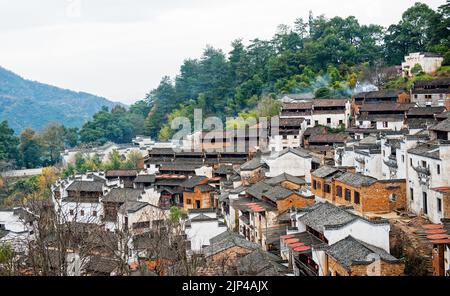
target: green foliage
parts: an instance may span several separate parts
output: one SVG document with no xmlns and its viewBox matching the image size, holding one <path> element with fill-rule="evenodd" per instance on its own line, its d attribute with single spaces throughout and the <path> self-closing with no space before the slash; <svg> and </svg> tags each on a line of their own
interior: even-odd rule
<svg viewBox="0 0 450 296">
<path fill-rule="evenodd" d="M 411 73 L 415 76 L 417 76 L 425 74 L 423 71 L 423 69 L 421 65 L 420 64 L 416 64 L 411 70 Z"/>
<path fill-rule="evenodd" d="M 0 161 L 9 161 L 18 159 L 18 151 L 17 147 L 19 143 L 19 139 L 14 135 L 14 130 L 9 127 L 7 121 L 0 122 Z"/>
<path fill-rule="evenodd" d="M 38 136 L 35 131 L 30 128 L 27 128 L 21 133 L 20 138 L 20 142 L 19 149 L 23 166 L 27 168 L 34 168 L 39 166 L 42 162 L 41 155 L 42 157 L 42 150 L 40 145 Z"/>
<path fill-rule="evenodd" d="M 170 215 L 170 220 L 173 224 L 177 224 L 179 223 L 181 218 L 186 214 L 184 210 L 180 208 L 176 207 L 171 207 L 169 217 Z"/>
</svg>

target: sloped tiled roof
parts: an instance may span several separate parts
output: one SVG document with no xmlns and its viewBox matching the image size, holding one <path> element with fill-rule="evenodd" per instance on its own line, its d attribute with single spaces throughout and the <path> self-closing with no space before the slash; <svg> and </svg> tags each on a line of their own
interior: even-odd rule
<svg viewBox="0 0 450 296">
<path fill-rule="evenodd" d="M 68 191 L 85 192 L 103 192 L 103 184 L 102 182 L 92 181 L 75 181 L 70 185 L 68 186 L 66 190 Z"/>
<path fill-rule="evenodd" d="M 284 199 L 294 194 L 294 192 L 283 187 L 279 186 L 275 186 L 268 190 L 263 193 L 262 195 L 267 198 L 274 202 Z"/>
<path fill-rule="evenodd" d="M 336 179 L 336 180 L 349 185 L 356 187 L 360 187 L 369 186 L 377 181 L 377 179 L 372 177 L 366 176 L 359 173 L 355 173 L 347 172 L 341 176 Z"/>
<path fill-rule="evenodd" d="M 186 180 L 182 183 L 181 184 L 182 187 L 189 188 L 193 188 L 205 182 L 208 178 L 205 176 L 194 176 Z"/>
<path fill-rule="evenodd" d="M 313 172 L 312 175 L 319 178 L 325 178 L 340 171 L 338 168 L 327 166 L 323 166 Z"/>
<path fill-rule="evenodd" d="M 155 179 L 155 175 L 139 175 L 135 178 L 134 183 L 154 183 L 156 178 Z"/>
<path fill-rule="evenodd" d="M 302 185 L 306 184 L 306 182 L 304 179 L 297 177 L 291 175 L 286 173 L 284 173 L 280 175 L 267 180 L 265 182 L 270 185 L 276 185 L 286 181 L 288 181 L 295 184 Z"/>
<path fill-rule="evenodd" d="M 349 270 L 353 264 L 369 264 L 373 262 L 373 255 L 375 255 L 379 258 L 384 261 L 395 263 L 401 261 L 394 257 L 384 250 L 356 239 L 350 236 L 334 244 L 327 248 L 325 252 L 329 255 L 335 259 L 343 266 Z"/>
<path fill-rule="evenodd" d="M 224 251 L 230 248 L 237 246 L 241 247 L 250 251 L 255 250 L 260 248 L 260 245 L 249 241 L 244 238 L 244 237 L 234 233 L 227 234 L 221 234 L 219 239 L 212 238 L 210 241 L 210 245 L 204 248 L 203 250 L 206 257 L 209 257 Z"/>
<path fill-rule="evenodd" d="M 102 200 L 102 202 L 123 203 L 127 201 L 137 201 L 143 193 L 142 189 L 119 188 L 118 188 L 113 188 Z"/>
</svg>

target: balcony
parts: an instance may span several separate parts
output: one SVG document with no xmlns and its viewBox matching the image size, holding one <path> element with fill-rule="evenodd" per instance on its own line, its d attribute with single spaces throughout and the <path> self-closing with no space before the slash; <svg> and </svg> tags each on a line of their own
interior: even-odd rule
<svg viewBox="0 0 450 296">
<path fill-rule="evenodd" d="M 318 270 L 314 267 L 306 263 L 302 260 L 298 258 L 296 258 L 295 261 L 295 265 L 296 267 L 299 271 L 299 276 L 318 276 Z"/>
<path fill-rule="evenodd" d="M 388 160 L 384 160 L 385 165 L 389 167 L 397 169 L 398 167 L 397 160 L 391 157 L 389 157 Z"/>
<path fill-rule="evenodd" d="M 421 166 L 413 166 L 413 168 L 419 175 L 420 177 L 421 175 L 430 176 L 431 174 L 431 173 L 429 169 L 429 168 Z"/>
</svg>

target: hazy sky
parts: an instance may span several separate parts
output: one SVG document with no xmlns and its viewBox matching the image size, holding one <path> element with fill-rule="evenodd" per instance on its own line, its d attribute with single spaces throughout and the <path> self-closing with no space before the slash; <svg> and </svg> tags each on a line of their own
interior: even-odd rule
<svg viewBox="0 0 450 296">
<path fill-rule="evenodd" d="M 175 76 L 184 59 L 200 57 L 204 46 L 209 45 L 229 51 L 231 41 L 240 37 L 245 41 L 257 38 L 266 39 L 271 37 L 279 24 L 291 24 L 299 17 L 307 18 L 310 9 L 316 15 L 324 14 L 329 17 L 354 15 L 364 24 L 374 23 L 387 26 L 400 20 L 402 12 L 414 4 L 414 0 L 215 0 L 40 0 L 0 0 L 0 65 L 17 73 L 25 78 L 79 91 L 84 91 L 129 104 L 144 97 L 147 92 L 157 86 L 163 75 Z M 422 0 L 434 9 L 443 4 L 446 0 Z"/>
</svg>

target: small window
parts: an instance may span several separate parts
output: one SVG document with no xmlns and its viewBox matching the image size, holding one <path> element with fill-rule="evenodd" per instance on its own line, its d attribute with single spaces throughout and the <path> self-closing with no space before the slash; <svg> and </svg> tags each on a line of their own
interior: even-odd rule
<svg viewBox="0 0 450 296">
<path fill-rule="evenodd" d="M 70 210 L 69 213 L 72 217 L 74 214 L 74 210 Z"/>
<path fill-rule="evenodd" d="M 330 193 L 331 191 L 331 186 L 328 184 L 324 184 L 324 192 L 326 193 Z"/>
<path fill-rule="evenodd" d="M 336 193 L 338 197 L 342 197 L 342 187 L 341 186 L 337 186 L 336 189 Z"/>
<path fill-rule="evenodd" d="M 410 192 L 410 198 L 412 202 L 414 199 L 414 191 L 411 187 Z"/>
<path fill-rule="evenodd" d="M 402 155 L 402 163 L 406 162 L 405 161 L 405 157 L 406 156 Z"/>
<path fill-rule="evenodd" d="M 346 189 L 345 192 L 345 200 L 347 201 L 351 201 L 351 191 L 348 189 Z"/>
<path fill-rule="evenodd" d="M 423 168 L 426 168 L 427 166 L 427 162 L 426 161 L 422 161 L 421 163 Z"/>
<path fill-rule="evenodd" d="M 383 122 L 383 128 L 388 128 L 388 122 Z"/>
<path fill-rule="evenodd" d="M 342 126 L 343 124 L 343 120 L 339 120 L 339 125 Z"/>
<path fill-rule="evenodd" d="M 306 120 L 308 126 L 312 125 L 311 124 L 311 120 L 309 119 Z"/>
<path fill-rule="evenodd" d="M 189 205 L 193 204 L 192 203 L 191 199 L 187 199 L 187 204 Z"/>
<path fill-rule="evenodd" d="M 319 125 L 319 121 L 317 119 L 315 122 L 315 126 L 318 126 Z"/>
<path fill-rule="evenodd" d="M 92 215 L 93 217 L 97 217 L 98 214 L 97 211 L 93 211 Z"/>
<path fill-rule="evenodd" d="M 84 216 L 85 215 L 85 211 L 83 210 L 81 210 L 80 213 L 81 216 Z"/>
<path fill-rule="evenodd" d="M 438 163 L 437 168 L 437 174 L 440 175 L 441 171 L 440 165 Z"/>
<path fill-rule="evenodd" d="M 317 188 L 320 189 L 322 188 L 321 183 L 322 182 L 317 182 Z"/>
<path fill-rule="evenodd" d="M 437 209 L 440 214 L 442 211 L 442 200 L 439 198 L 437 198 Z"/>
<path fill-rule="evenodd" d="M 354 203 L 356 204 L 360 204 L 360 193 L 356 191 L 354 193 Z"/>
<path fill-rule="evenodd" d="M 410 165 L 413 166 L 413 161 L 411 157 L 410 160 Z"/>
<path fill-rule="evenodd" d="M 327 118 L 327 124 L 331 124 L 331 118 Z"/>
<path fill-rule="evenodd" d="M 313 180 L 313 189 L 317 189 L 317 181 L 315 180 Z"/>
</svg>

